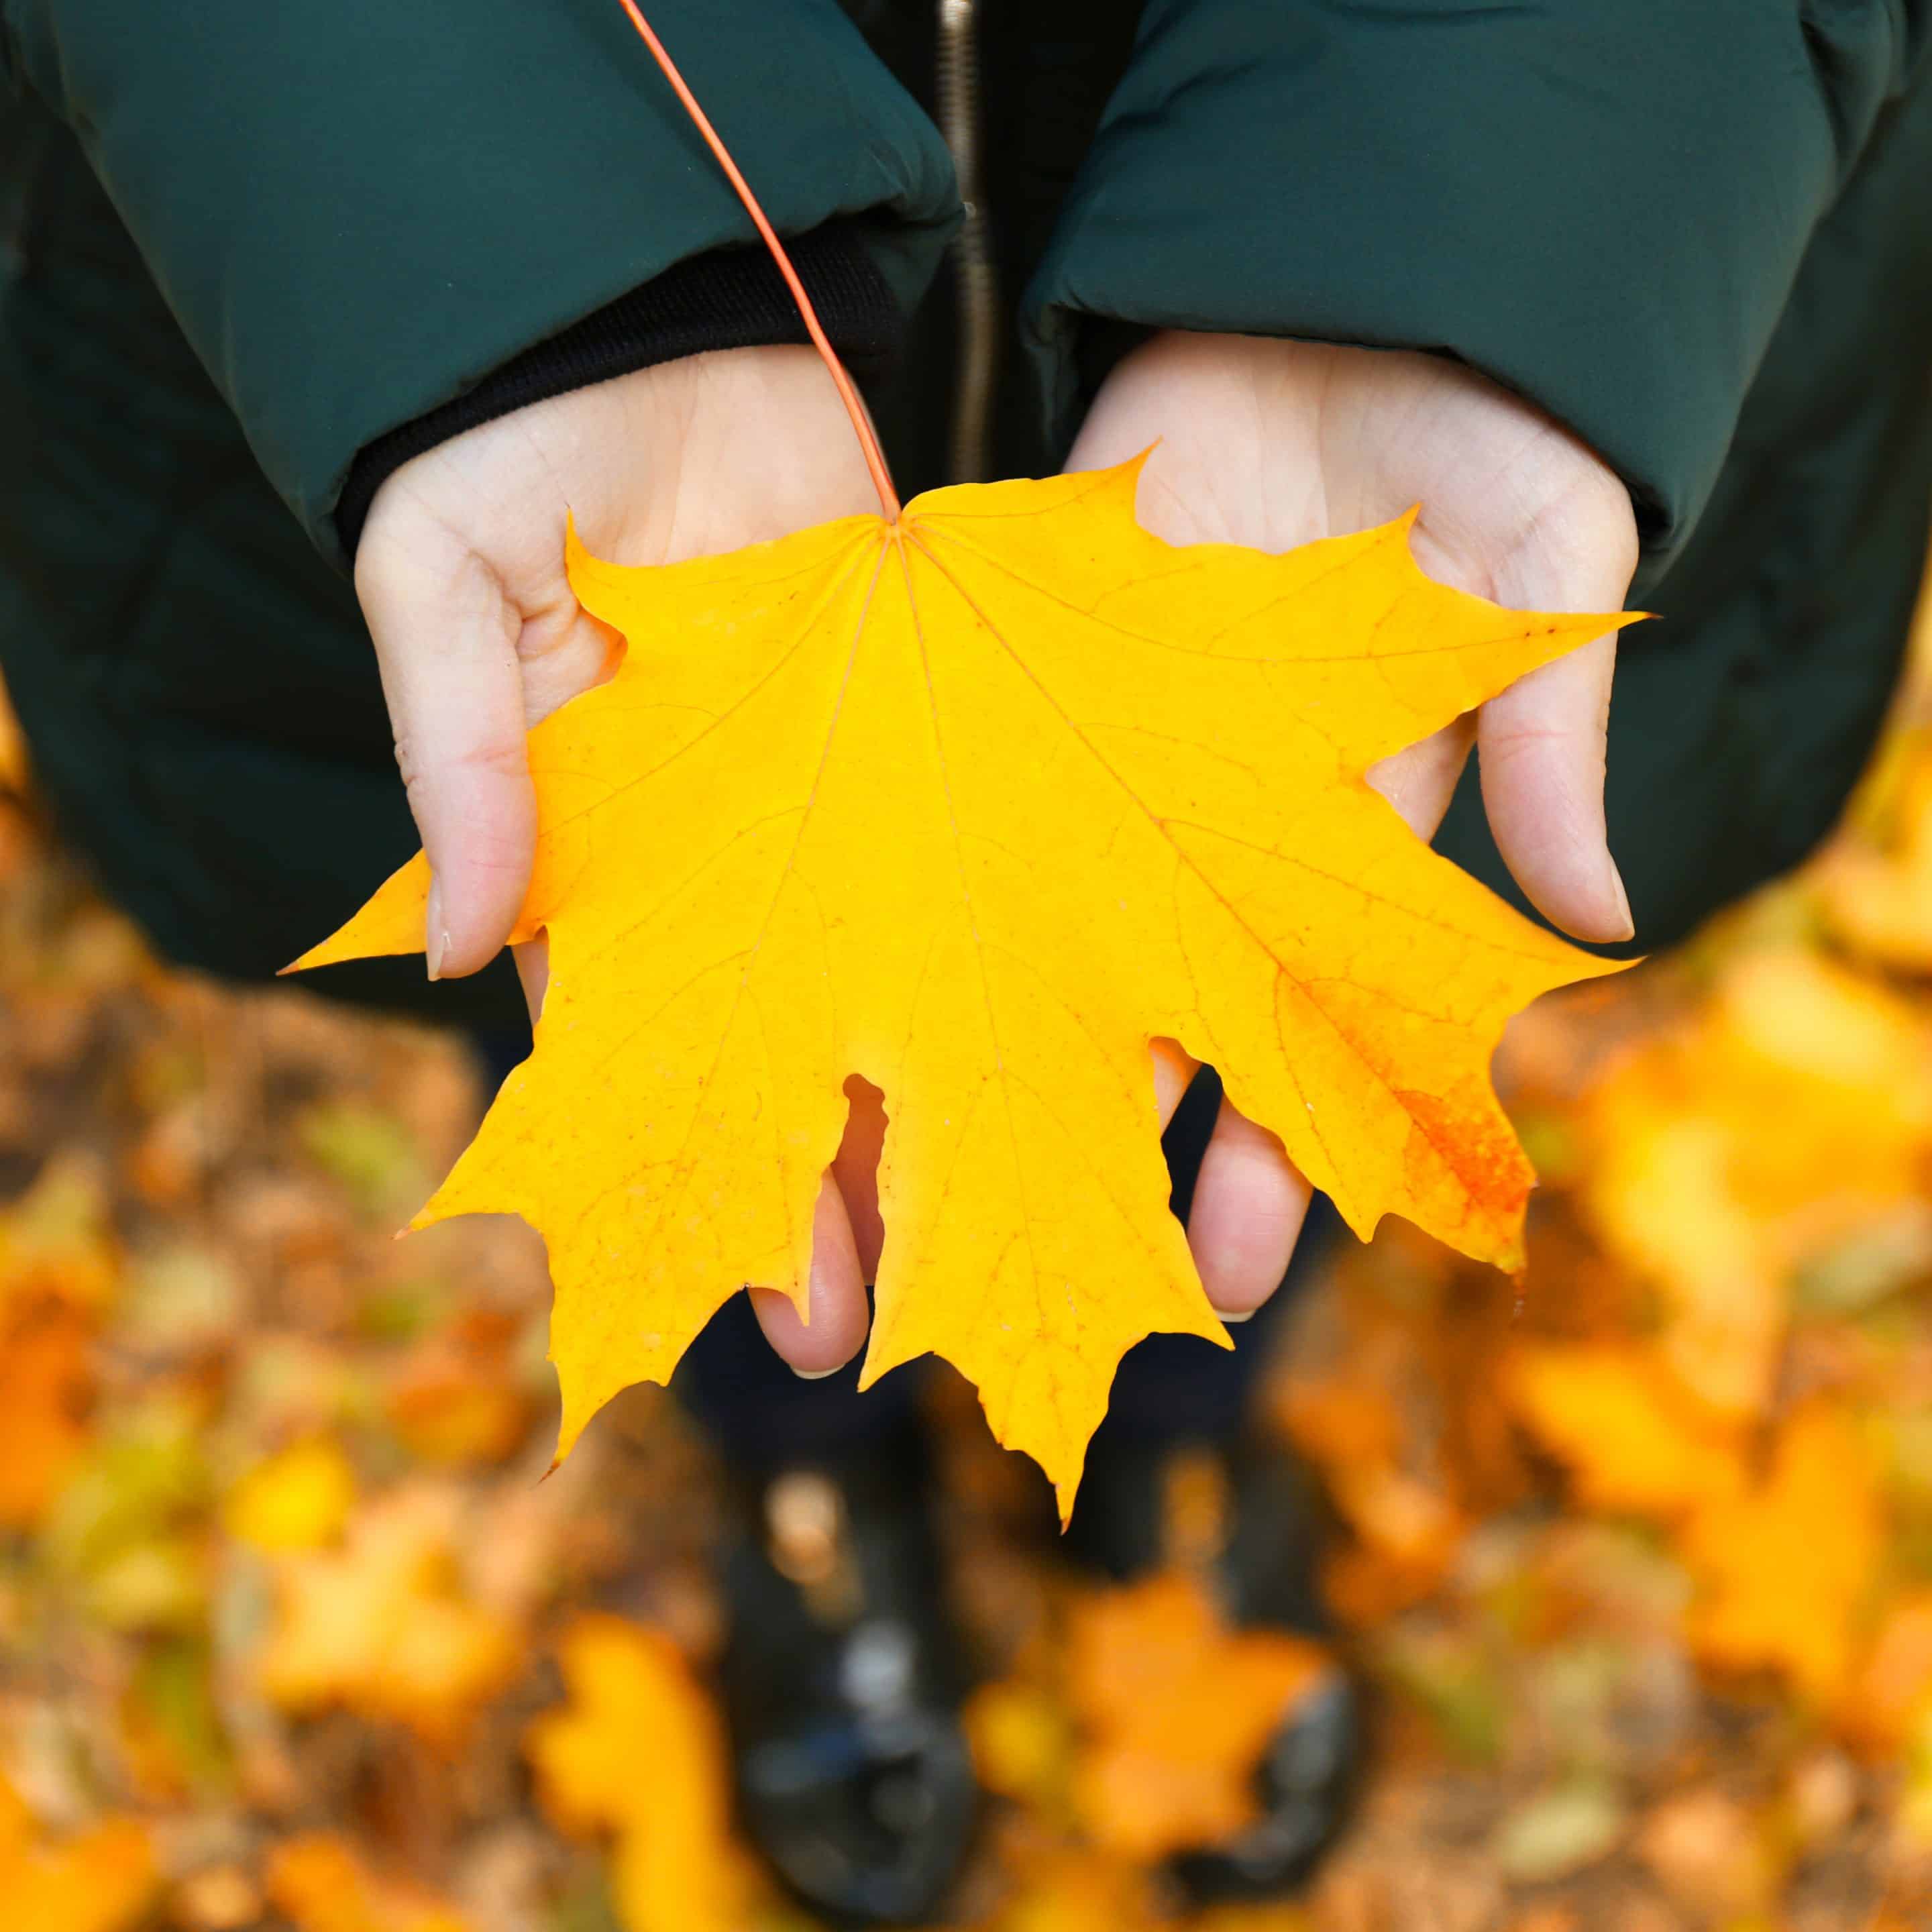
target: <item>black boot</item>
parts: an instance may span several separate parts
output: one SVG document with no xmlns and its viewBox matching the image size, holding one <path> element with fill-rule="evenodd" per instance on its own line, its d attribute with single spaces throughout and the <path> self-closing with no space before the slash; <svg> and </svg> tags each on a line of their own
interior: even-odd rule
<svg viewBox="0 0 1932 1932">
<path fill-rule="evenodd" d="M 862 1466 L 795 1466 L 744 1485 L 742 1526 L 722 1566 L 730 1628 L 720 1671 L 740 1803 L 746 1832 L 788 1886 L 813 1911 L 849 1926 L 917 1923 L 935 1916 L 964 1860 L 975 1822 L 978 1795 L 958 1712 L 966 1684 L 959 1645 L 945 1606 L 931 1526 L 925 1455 L 916 1440 L 868 1458 Z"/>
<path fill-rule="evenodd" d="M 1328 1520 L 1325 1505 L 1313 1475 L 1280 1442 L 1155 1448 L 1097 1442 L 1064 1544 L 1073 1561 L 1117 1583 L 1128 1582 L 1176 1560 L 1205 1571 L 1232 1622 L 1324 1638 L 1330 1634 L 1318 1589 L 1318 1564 Z M 1286 1712 L 1256 1775 L 1258 1818 L 1236 1841 L 1184 1851 L 1170 1862 L 1169 1873 L 1193 1904 L 1274 1898 L 1301 1885 L 1339 1834 L 1351 1813 L 1365 1757 L 1361 1688 L 1338 1662 L 1330 1677 Z M 1176 1508 L 1177 1487 L 1193 1492 L 1193 1504 Z"/>
</svg>

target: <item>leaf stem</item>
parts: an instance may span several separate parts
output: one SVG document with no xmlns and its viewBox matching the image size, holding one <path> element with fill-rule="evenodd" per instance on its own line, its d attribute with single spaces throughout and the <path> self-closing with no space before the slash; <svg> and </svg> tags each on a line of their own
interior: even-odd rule
<svg viewBox="0 0 1932 1932">
<path fill-rule="evenodd" d="M 619 0 L 694 124 L 712 152 L 747 211 L 796 302 L 811 340 L 831 376 L 857 436 L 886 523 L 897 523 L 902 508 L 883 452 L 854 383 L 826 334 L 812 301 L 787 252 L 746 180 L 662 44 L 634 0 Z"/>
</svg>

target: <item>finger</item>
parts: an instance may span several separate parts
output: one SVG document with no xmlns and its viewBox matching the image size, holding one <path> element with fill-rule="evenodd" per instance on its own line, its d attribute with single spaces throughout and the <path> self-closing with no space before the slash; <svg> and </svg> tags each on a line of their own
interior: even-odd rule
<svg viewBox="0 0 1932 1932">
<path fill-rule="evenodd" d="M 1158 1037 L 1150 1043 L 1160 1126 L 1164 1132 L 1202 1064 L 1186 1053 L 1174 1041 Z"/>
<path fill-rule="evenodd" d="M 812 1255 L 808 1287 L 808 1320 L 802 1319 L 789 1295 L 772 1289 L 753 1287 L 750 1291 L 757 1320 L 774 1350 L 802 1376 L 814 1379 L 830 1374 L 849 1361 L 864 1340 L 869 1319 L 862 1274 L 849 1216 L 830 1171 L 822 1184 L 814 1210 Z"/>
<path fill-rule="evenodd" d="M 878 1172 L 887 1126 L 882 1091 L 861 1077 L 854 1075 L 844 1085 L 849 1102 L 848 1122 L 830 1171 L 844 1202 L 863 1282 L 875 1281 L 885 1234 L 878 1200 Z"/>
<path fill-rule="evenodd" d="M 513 960 L 526 1003 L 532 1025 L 541 1018 L 548 980 L 548 942 L 547 932 L 540 932 L 532 939 L 512 947 Z"/>
<path fill-rule="evenodd" d="M 1425 841 L 1432 838 L 1447 812 L 1475 736 L 1476 721 L 1473 715 L 1459 718 L 1417 744 L 1377 763 L 1366 774 L 1368 783 L 1390 801 L 1411 830 Z"/>
<path fill-rule="evenodd" d="M 1608 847 L 1604 801 L 1606 730 L 1616 647 L 1612 633 L 1528 674 L 1482 707 L 1478 725 L 1480 776 L 1486 812 L 1501 855 L 1532 903 L 1556 925 L 1580 938 L 1604 942 L 1628 939 L 1634 932 L 1628 897 Z"/>
<path fill-rule="evenodd" d="M 1287 1271 L 1312 1192 L 1290 1162 L 1277 1137 L 1248 1119 L 1224 1099 L 1201 1168 L 1189 1220 L 1188 1239 L 1208 1300 L 1226 1319 L 1246 1320 L 1276 1291 Z"/>
<path fill-rule="evenodd" d="M 1312 1192 L 1289 1161 L 1280 1140 L 1244 1116 L 1223 1098 L 1198 1171 L 1187 1216 L 1188 1240 L 1210 1304 L 1227 1318 L 1244 1321 L 1269 1297 L 1285 1274 Z M 1156 1102 L 1165 1130 L 1201 1065 L 1170 1040 L 1156 1038 L 1152 1043 Z"/>
<path fill-rule="evenodd" d="M 431 979 L 477 971 L 500 950 L 520 911 L 531 874 L 536 832 L 536 804 L 526 754 L 524 696 L 516 644 L 521 625 L 494 574 L 471 553 L 401 560 L 380 554 L 375 562 L 358 562 L 358 589 L 376 649 L 405 786 L 433 874 L 424 940 Z"/>
</svg>

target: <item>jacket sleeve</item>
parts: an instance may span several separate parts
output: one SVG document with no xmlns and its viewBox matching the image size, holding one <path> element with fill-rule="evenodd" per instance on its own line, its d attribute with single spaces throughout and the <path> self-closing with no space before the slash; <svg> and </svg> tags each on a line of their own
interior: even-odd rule
<svg viewBox="0 0 1932 1932">
<path fill-rule="evenodd" d="M 158 8 L 146 0 L 0 0 L 10 61 L 75 130 L 190 343 L 235 411 L 266 474 L 325 553 L 344 556 L 333 511 L 357 452 L 446 405 L 537 345 L 598 316 L 678 263 L 756 238 L 738 202 L 614 0 L 340 0 L 328 5 L 226 0 Z M 856 236 L 867 271 L 908 311 L 936 264 L 956 216 L 956 192 L 944 141 L 831 0 L 655 0 L 652 20 L 782 232 Z"/>
<path fill-rule="evenodd" d="M 1545 406 L 1599 450 L 1631 488 L 1652 577 L 1690 532 L 1714 484 L 1747 389 L 1790 292 L 1808 241 L 1913 65 L 1932 10 L 1924 0 L 1148 0 L 1136 50 L 1028 298 L 1028 330 L 1060 435 L 1070 434 L 1100 347 L 1132 325 L 1289 336 L 1450 352 Z M 1928 202 L 1899 218 L 1928 219 Z"/>
</svg>

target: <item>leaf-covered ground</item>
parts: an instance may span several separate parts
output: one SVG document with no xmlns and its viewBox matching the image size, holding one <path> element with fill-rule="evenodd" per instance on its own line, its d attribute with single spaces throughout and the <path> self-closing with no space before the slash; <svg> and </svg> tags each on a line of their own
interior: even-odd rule
<svg viewBox="0 0 1932 1932">
<path fill-rule="evenodd" d="M 544 1484 L 556 1420 L 536 1244 L 514 1223 L 474 1220 L 392 1239 L 474 1127 L 481 1097 L 462 1052 L 426 1031 L 340 1016 L 296 992 L 235 994 L 158 968 L 16 803 L 0 805 L 0 1900 L 32 1931 L 806 1932 L 733 1840 L 704 1671 L 718 1636 L 706 1455 L 655 1390 L 624 1396 Z M 1306 1900 L 1198 1922 L 1225 1932 L 1895 1932 L 1932 1922 L 1932 704 L 1910 699 L 1846 832 L 1821 859 L 1672 960 L 1541 1007 L 1513 1034 L 1504 1070 L 1513 1110 L 1542 1172 L 1524 1292 L 1401 1230 L 1343 1258 L 1304 1306 L 1272 1399 L 1275 1422 L 1324 1463 L 1346 1530 L 1330 1580 L 1355 1660 L 1376 1684 L 1378 1766 L 1358 1828 Z M 989 1447 L 969 1398 L 940 1390 L 964 1612 L 990 1667 L 970 1716 L 994 1814 L 962 1910 L 996 1932 L 1125 1932 L 1171 1922 L 1140 1858 L 1240 1803 L 1253 1704 L 1314 1677 L 1322 1659 L 1217 1631 L 1184 1569 L 1124 1598 L 1081 1596 L 1052 1562 L 1029 1468 Z M 1218 1499 L 1204 1474 L 1174 1486 L 1172 1544 L 1182 1556 L 1210 1545 Z M 1121 1696 L 1126 1682 L 1168 1685 L 1165 1702 Z"/>
</svg>

